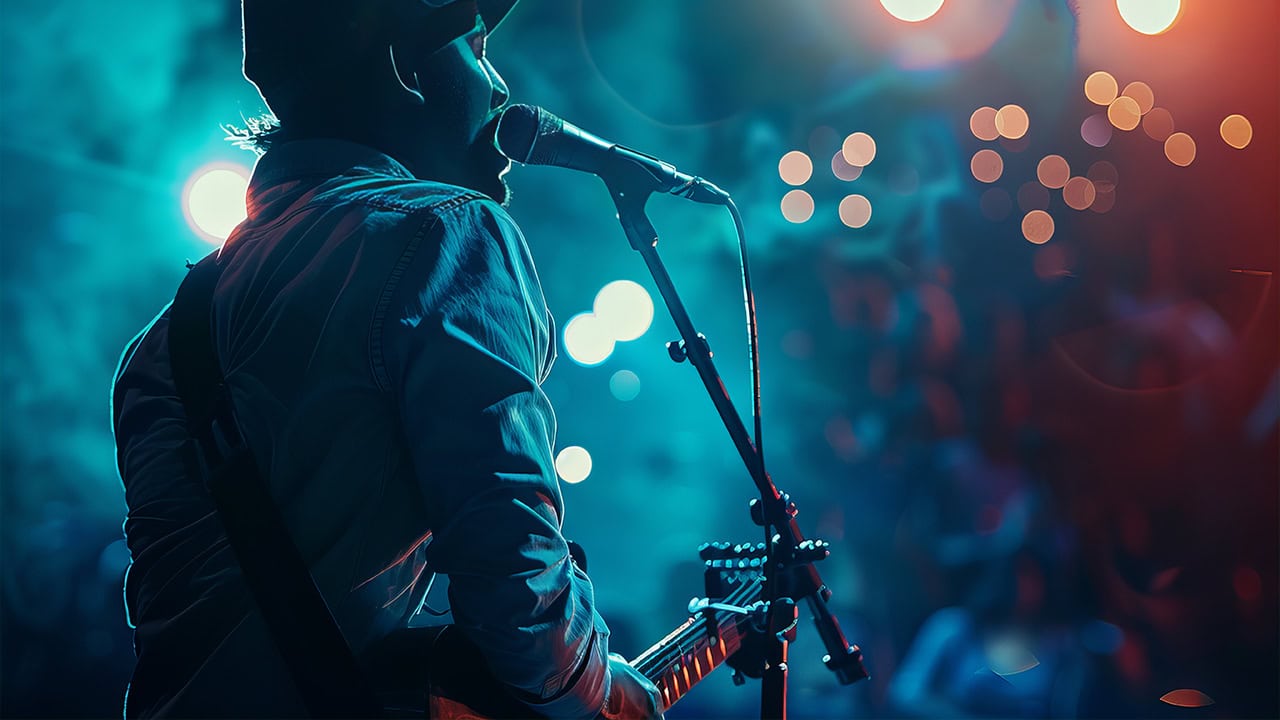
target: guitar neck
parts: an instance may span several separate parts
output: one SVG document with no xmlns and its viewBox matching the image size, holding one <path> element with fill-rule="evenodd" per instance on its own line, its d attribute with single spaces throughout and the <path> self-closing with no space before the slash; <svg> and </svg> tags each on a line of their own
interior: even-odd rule
<svg viewBox="0 0 1280 720">
<path fill-rule="evenodd" d="M 685 695 L 689 690 L 740 649 L 745 629 L 741 626 L 749 620 L 741 614 L 715 610 L 707 610 L 690 618 L 660 641 L 633 660 L 631 664 L 657 687 L 664 700 L 664 711 Z M 762 582 L 758 579 L 745 585 L 724 599 L 724 603 L 741 607 L 759 600 L 762 594 Z"/>
</svg>

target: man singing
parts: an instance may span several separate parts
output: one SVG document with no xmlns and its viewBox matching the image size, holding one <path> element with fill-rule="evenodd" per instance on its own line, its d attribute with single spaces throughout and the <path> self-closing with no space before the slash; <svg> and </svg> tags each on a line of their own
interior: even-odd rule
<svg viewBox="0 0 1280 720">
<path fill-rule="evenodd" d="M 448 574 L 454 621 L 512 694 L 546 717 L 659 717 L 655 687 L 608 648 L 608 629 L 596 612 L 591 581 L 570 560 L 561 528 L 563 505 L 552 464 L 554 413 L 540 386 L 555 357 L 554 330 L 528 248 L 505 208 L 507 161 L 493 149 L 494 124 L 509 92 L 484 53 L 487 36 L 515 0 L 243 0 L 245 71 L 280 122 L 253 128 L 242 139 L 262 151 L 248 191 L 248 216 L 216 256 L 221 272 L 211 303 L 212 339 L 239 429 L 302 557 L 351 649 L 357 654 L 405 625 L 421 603 L 432 571 Z M 208 490 L 184 465 L 182 450 L 190 435 L 170 368 L 168 308 L 127 348 L 117 375 L 113 407 L 118 457 L 129 509 L 125 529 L 133 561 L 125 585 L 138 659 L 126 702 L 126 717 L 297 716 L 306 710 L 249 591 Z"/>
</svg>

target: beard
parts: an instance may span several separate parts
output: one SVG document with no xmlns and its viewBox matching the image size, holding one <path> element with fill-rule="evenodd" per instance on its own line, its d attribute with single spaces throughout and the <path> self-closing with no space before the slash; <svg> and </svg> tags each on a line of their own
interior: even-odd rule
<svg viewBox="0 0 1280 720">
<path fill-rule="evenodd" d="M 485 195 L 504 208 L 508 208 L 511 198 L 510 188 L 505 179 L 505 174 L 510 166 L 509 161 L 502 157 L 502 167 L 495 171 L 477 173 L 467 187 Z"/>
</svg>

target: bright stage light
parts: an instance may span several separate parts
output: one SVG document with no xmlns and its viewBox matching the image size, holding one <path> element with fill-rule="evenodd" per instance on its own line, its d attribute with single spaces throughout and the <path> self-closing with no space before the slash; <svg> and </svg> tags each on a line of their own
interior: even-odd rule
<svg viewBox="0 0 1280 720">
<path fill-rule="evenodd" d="M 1055 228 L 1053 218 L 1044 210 L 1032 210 L 1024 216 L 1021 226 L 1024 237 L 1033 244 L 1044 244 L 1052 237 Z"/>
<path fill-rule="evenodd" d="M 1037 165 L 1037 177 L 1039 181 L 1045 188 L 1054 189 L 1061 189 L 1071 177 L 1069 164 L 1061 155 L 1052 154 L 1045 156 Z"/>
<path fill-rule="evenodd" d="M 1248 146 L 1253 136 L 1252 124 L 1243 115 L 1233 114 L 1224 119 L 1220 125 L 1220 134 L 1224 141 L 1233 148 L 1242 149 Z"/>
<path fill-rule="evenodd" d="M 779 162 L 779 174 L 782 180 L 790 185 L 796 186 L 803 185 L 811 178 L 813 171 L 813 163 L 808 155 L 800 151 L 792 151 L 785 154 Z"/>
<path fill-rule="evenodd" d="M 1196 144 L 1191 136 L 1183 132 L 1178 132 L 1169 136 L 1164 143 L 1166 156 L 1173 164 L 1184 167 L 1191 165 L 1195 158 L 1196 152 Z"/>
<path fill-rule="evenodd" d="M 812 217 L 815 209 L 815 204 L 812 196 L 804 190 L 796 189 L 788 192 L 783 198 L 780 205 L 782 214 L 787 221 L 798 224 L 806 222 Z"/>
<path fill-rule="evenodd" d="M 1142 125 L 1144 132 L 1152 139 L 1163 143 L 1175 131 L 1175 123 L 1172 115 L 1166 108 L 1156 107 L 1142 117 Z"/>
<path fill-rule="evenodd" d="M 566 351 L 575 362 L 585 366 L 601 365 L 614 351 L 615 340 L 606 323 L 593 313 L 582 313 L 570 319 L 563 330 L 563 340 Z"/>
<path fill-rule="evenodd" d="M 989 106 L 983 106 L 972 112 L 970 120 L 970 130 L 976 138 L 986 141 L 995 141 L 1000 135 L 996 125 L 997 110 Z"/>
<path fill-rule="evenodd" d="M 612 339 L 618 341 L 631 341 L 640 337 L 650 328 L 654 315 L 654 303 L 645 288 L 637 283 L 629 280 L 618 280 L 608 284 L 601 289 L 596 296 L 593 305 L 593 312 L 602 326 Z"/>
<path fill-rule="evenodd" d="M 249 170 L 239 166 L 226 164 L 206 167 L 195 173 L 185 186 L 183 193 L 184 214 L 189 224 L 201 237 L 214 244 L 221 244 L 236 226 L 247 217 L 246 196 L 249 180 Z"/>
<path fill-rule="evenodd" d="M 845 138 L 842 144 L 842 153 L 846 161 L 851 165 L 858 167 L 866 167 L 874 160 L 876 153 L 876 143 L 870 135 L 864 132 L 855 132 Z"/>
<path fill-rule="evenodd" d="M 975 179 L 985 183 L 995 183 L 1003 173 L 1003 161 L 998 152 L 990 149 L 981 149 L 971 157 L 971 172 Z"/>
<path fill-rule="evenodd" d="M 1078 176 L 1070 178 L 1063 188 L 1063 199 L 1065 204 L 1075 210 L 1086 210 L 1093 204 L 1097 194 L 1095 186 L 1088 178 Z"/>
<path fill-rule="evenodd" d="M 846 226 L 856 229 L 864 227 L 870 221 L 872 214 L 872 206 L 868 198 L 858 193 L 844 197 L 839 206 L 839 215 L 841 220 Z"/>
<path fill-rule="evenodd" d="M 883 7 L 893 16 L 898 19 L 909 22 L 919 22 L 927 19 L 936 14 L 943 4 L 945 0 L 880 0 Z"/>
<path fill-rule="evenodd" d="M 1117 8 L 1123 20 L 1134 30 L 1147 35 L 1157 35 L 1167 30 L 1176 20 L 1181 8 L 1181 0 L 1117 0 Z"/>
<path fill-rule="evenodd" d="M 1108 106 L 1118 95 L 1118 83 L 1112 75 L 1104 71 L 1097 71 L 1088 76 L 1084 85 L 1084 91 L 1087 98 L 1096 105 Z"/>
<path fill-rule="evenodd" d="M 560 451 L 555 460 L 556 472 L 564 482 L 572 484 L 580 483 L 588 477 L 592 468 L 592 459 L 587 450 L 579 446 L 569 446 Z"/>
<path fill-rule="evenodd" d="M 1025 109 L 1015 104 L 1008 104 L 998 110 L 995 119 L 995 124 L 999 135 L 1010 140 L 1017 140 L 1025 136 L 1029 128 L 1029 117 Z"/>
</svg>

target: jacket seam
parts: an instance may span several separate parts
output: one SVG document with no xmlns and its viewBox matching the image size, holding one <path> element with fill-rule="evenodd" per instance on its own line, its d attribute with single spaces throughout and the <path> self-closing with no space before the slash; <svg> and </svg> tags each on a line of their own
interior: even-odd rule
<svg viewBox="0 0 1280 720">
<path fill-rule="evenodd" d="M 461 193 L 420 210 L 432 214 L 420 226 L 391 270 L 374 309 L 369 340 L 370 368 L 376 386 L 383 394 L 391 391 L 391 383 L 387 374 L 384 350 L 383 333 L 387 314 L 392 298 L 399 287 L 400 282 L 408 267 L 415 258 L 424 238 L 441 223 L 443 214 L 470 201 L 483 199 L 483 196 L 472 193 Z M 393 202 L 383 209 L 398 210 Z"/>
</svg>

